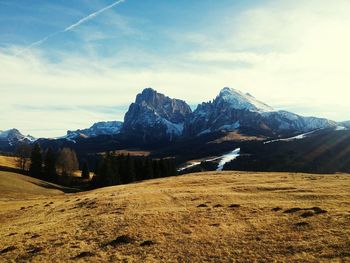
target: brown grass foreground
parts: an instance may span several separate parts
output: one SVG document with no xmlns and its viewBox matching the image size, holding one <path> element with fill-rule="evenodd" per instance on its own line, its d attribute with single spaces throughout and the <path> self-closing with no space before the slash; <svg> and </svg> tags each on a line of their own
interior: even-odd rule
<svg viewBox="0 0 350 263">
<path fill-rule="evenodd" d="M 66 194 L 58 189 L 49 190 L 45 187 L 35 195 L 26 193 L 30 183 L 17 177 L 17 188 L 24 183 L 21 195 L 16 194 L 9 196 L 11 183 L 2 183 L 0 191 L 0 261 L 67 262 L 71 261 L 112 262 L 344 262 L 350 262 L 350 175 L 320 175 L 277 173 L 210 172 L 148 181 L 129 185 L 110 187 L 82 193 Z M 9 181 L 9 176 L 20 176 L 14 174 L 0 173 L 0 181 Z"/>
<path fill-rule="evenodd" d="M 16 163 L 16 158 L 11 156 L 6 156 L 0 155 L 0 166 L 8 167 L 13 168 L 18 168 L 17 161 Z"/>
</svg>

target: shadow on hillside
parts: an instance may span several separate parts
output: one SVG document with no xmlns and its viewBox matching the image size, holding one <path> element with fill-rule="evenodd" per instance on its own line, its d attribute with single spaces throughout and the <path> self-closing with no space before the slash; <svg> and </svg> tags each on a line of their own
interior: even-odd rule
<svg viewBox="0 0 350 263">
<path fill-rule="evenodd" d="M 80 189 L 67 187 L 58 185 L 51 183 L 43 181 L 38 181 L 40 182 L 30 182 L 38 186 L 48 189 L 53 189 L 63 191 L 65 193 L 76 193 L 81 191 Z"/>
<path fill-rule="evenodd" d="M 0 171 L 8 172 L 19 173 L 17 174 L 27 175 L 27 172 L 25 172 L 22 170 L 18 168 L 9 167 L 0 165 Z"/>
</svg>

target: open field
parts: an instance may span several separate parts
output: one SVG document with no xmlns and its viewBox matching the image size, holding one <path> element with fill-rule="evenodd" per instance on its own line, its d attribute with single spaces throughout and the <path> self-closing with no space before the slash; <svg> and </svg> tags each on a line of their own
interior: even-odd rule
<svg viewBox="0 0 350 263">
<path fill-rule="evenodd" d="M 18 168 L 15 157 L 7 156 L 0 155 L 0 166 L 8 167 L 13 168 Z"/>
<path fill-rule="evenodd" d="M 104 188 L 88 192 L 68 194 L 58 189 L 49 189 L 44 185 L 35 190 L 36 195 L 26 194 L 28 185 L 21 189 L 21 195 L 8 192 L 11 187 L 9 176 L 17 176 L 20 181 L 22 176 L 0 172 L 0 245 L 0 261 L 33 262 L 101 261 L 120 262 L 298 262 L 350 262 L 350 176 L 341 174 L 335 175 L 322 175 L 278 173 L 214 172 L 159 179 L 128 185 Z"/>
</svg>

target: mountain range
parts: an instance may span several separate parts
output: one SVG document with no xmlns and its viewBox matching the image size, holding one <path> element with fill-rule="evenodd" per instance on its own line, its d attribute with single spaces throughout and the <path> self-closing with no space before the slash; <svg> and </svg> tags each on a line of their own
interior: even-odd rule
<svg viewBox="0 0 350 263">
<path fill-rule="evenodd" d="M 251 136 L 262 136 L 266 138 L 276 138 L 296 135 L 316 130 L 330 128 L 342 128 L 347 130 L 350 126 L 350 122 L 339 123 L 323 118 L 305 117 L 286 111 L 278 111 L 258 100 L 251 95 L 232 88 L 225 87 L 219 93 L 214 100 L 202 103 L 193 111 L 185 101 L 168 97 L 151 88 L 146 88 L 136 96 L 135 102 L 131 104 L 124 118 L 124 122 L 115 121 L 94 123 L 90 128 L 68 131 L 66 135 L 55 139 L 61 141 L 69 141 L 73 143 L 101 136 L 115 136 L 119 134 L 119 138 L 132 140 L 135 145 L 157 142 L 169 143 L 180 140 L 193 138 L 218 132 L 229 132 L 233 131 Z M 5 131 L 0 131 L 0 151 L 12 150 L 18 143 L 23 142 L 29 143 L 36 140 L 31 136 L 24 136 L 16 129 Z M 56 140 L 50 138 L 51 142 Z"/>
<path fill-rule="evenodd" d="M 193 112 L 188 104 L 184 101 L 167 97 L 150 88 L 145 89 L 142 93 L 138 94 L 134 103 L 131 104 L 128 111 L 125 116 L 121 132 L 128 135 L 136 135 L 144 141 L 172 141 L 181 138 L 193 137 L 220 131 L 228 132 L 233 131 L 241 132 L 247 134 L 271 137 L 288 136 L 309 132 L 314 130 L 340 126 L 340 124 L 328 119 L 312 117 L 305 117 L 286 111 L 277 111 L 264 103 L 259 101 L 249 94 L 245 94 L 235 89 L 225 87 L 222 89 L 218 95 L 213 101 L 200 104 Z"/>
</svg>

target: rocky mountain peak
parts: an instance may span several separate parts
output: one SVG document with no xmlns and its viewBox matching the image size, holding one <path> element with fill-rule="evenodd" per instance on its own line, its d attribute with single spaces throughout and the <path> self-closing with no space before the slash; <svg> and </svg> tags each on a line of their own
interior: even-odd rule
<svg viewBox="0 0 350 263">
<path fill-rule="evenodd" d="M 18 129 L 12 128 L 14 129 L 10 129 L 5 131 L 0 131 L 0 138 L 21 138 L 25 136 L 23 135 L 22 135 Z"/>
<path fill-rule="evenodd" d="M 238 90 L 227 87 L 225 87 L 220 92 L 213 102 L 205 103 L 200 104 L 194 112 L 191 119 L 185 124 L 185 135 L 194 136 L 217 131 L 231 131 L 235 130 L 267 136 L 274 136 L 284 134 L 294 134 L 306 132 L 322 128 L 332 127 L 336 124 L 331 121 L 324 119 L 308 117 L 304 117 L 285 111 L 274 111 L 273 108 L 258 100 L 248 93 L 244 93 Z"/>
<path fill-rule="evenodd" d="M 123 132 L 125 133 L 142 134 L 144 141 L 146 138 L 155 139 L 172 139 L 175 137 L 182 136 L 183 126 L 186 119 L 192 111 L 188 104 L 181 100 L 170 98 L 158 92 L 151 88 L 146 88 L 141 93 L 136 96 L 135 102 L 130 105 L 129 109 L 124 118 Z"/>
</svg>

